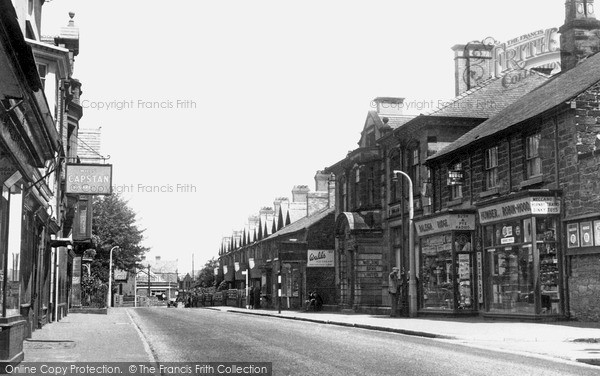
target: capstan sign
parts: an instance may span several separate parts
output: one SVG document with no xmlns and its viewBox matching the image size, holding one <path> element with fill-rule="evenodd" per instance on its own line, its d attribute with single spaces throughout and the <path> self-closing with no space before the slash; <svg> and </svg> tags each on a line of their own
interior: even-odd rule
<svg viewBox="0 0 600 376">
<path fill-rule="evenodd" d="M 66 169 L 66 194 L 97 195 L 112 195 L 112 165 L 88 164 L 67 164 Z"/>
</svg>

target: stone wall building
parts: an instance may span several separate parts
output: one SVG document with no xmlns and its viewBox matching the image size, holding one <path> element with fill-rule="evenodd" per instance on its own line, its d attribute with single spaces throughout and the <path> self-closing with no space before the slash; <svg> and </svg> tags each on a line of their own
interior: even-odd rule
<svg viewBox="0 0 600 376">
<path fill-rule="evenodd" d="M 596 321 L 600 319 L 599 263 L 600 241 L 599 158 L 597 152 L 600 142 L 598 89 L 600 85 L 600 22 L 595 18 L 592 1 L 567 1 L 565 24 L 560 28 L 562 73 L 555 76 L 429 159 L 434 178 L 434 211 L 442 213 L 458 207 L 476 214 L 476 229 L 470 253 L 474 261 L 471 270 L 477 290 L 477 300 L 483 315 L 537 318 L 569 318 Z M 457 184 L 462 187 L 463 197 L 458 205 L 452 203 L 451 192 Z M 450 178 L 455 173 L 454 162 L 461 162 L 460 180 L 453 183 Z"/>
</svg>

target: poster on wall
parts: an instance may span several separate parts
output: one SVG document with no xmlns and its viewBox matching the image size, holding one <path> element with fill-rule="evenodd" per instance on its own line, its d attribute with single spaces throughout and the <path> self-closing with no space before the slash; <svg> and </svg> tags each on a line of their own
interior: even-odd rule
<svg viewBox="0 0 600 376">
<path fill-rule="evenodd" d="M 568 224 L 567 228 L 568 248 L 574 248 L 579 247 L 579 231 L 578 224 L 576 223 L 570 223 L 572 224 Z"/>
<path fill-rule="evenodd" d="M 600 246 L 600 220 L 593 222 L 594 228 L 594 236 L 595 246 Z"/>
<path fill-rule="evenodd" d="M 590 222 L 582 222 L 581 224 L 580 222 L 581 232 L 581 246 L 584 247 L 588 247 L 593 246 L 593 236 L 592 223 Z"/>
<path fill-rule="evenodd" d="M 334 250 L 307 250 L 307 267 L 334 267 Z"/>
</svg>

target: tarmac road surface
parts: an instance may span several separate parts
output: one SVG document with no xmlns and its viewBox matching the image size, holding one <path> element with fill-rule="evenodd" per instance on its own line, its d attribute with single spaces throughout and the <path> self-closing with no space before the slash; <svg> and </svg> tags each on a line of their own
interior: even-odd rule
<svg viewBox="0 0 600 376">
<path fill-rule="evenodd" d="M 272 362 L 274 375 L 442 375 L 484 375 L 488 376 L 505 375 L 599 375 L 598 367 L 540 357 L 531 357 L 468 347 L 453 342 L 361 329 L 251 315 L 245 315 L 206 309 L 139 308 L 128 310 L 158 362 Z"/>
</svg>

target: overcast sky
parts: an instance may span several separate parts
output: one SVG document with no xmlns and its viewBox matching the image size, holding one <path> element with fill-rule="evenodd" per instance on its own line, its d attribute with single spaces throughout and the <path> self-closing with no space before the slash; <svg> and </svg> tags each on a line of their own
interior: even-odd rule
<svg viewBox="0 0 600 376">
<path fill-rule="evenodd" d="M 355 149 L 372 99 L 379 96 L 394 96 L 422 104 L 452 99 L 454 91 L 453 45 L 491 37 L 502 42 L 536 30 L 562 26 L 564 19 L 564 0 L 520 0 L 490 1 L 460 0 L 343 2 L 339 1 L 269 1 L 129 0 L 125 1 L 47 0 L 43 7 L 42 34 L 55 35 L 68 21 L 68 11 L 75 12 L 75 23 L 80 29 L 80 54 L 76 58 L 74 76 L 82 82 L 84 113 L 80 127 L 102 127 L 102 153 L 111 157 L 114 184 L 138 214 L 139 226 L 146 229 L 144 245 L 151 248 L 150 257 L 160 255 L 164 259 L 179 259 L 179 272 L 190 272 L 193 253 L 196 270 L 218 254 L 221 238 L 243 228 L 249 216 L 264 206 L 272 206 L 274 197 L 290 197 L 293 185 L 305 184 L 314 190 L 314 172 L 343 159 L 349 150 Z M 189 190 L 177 192 L 178 185 Z"/>
</svg>

